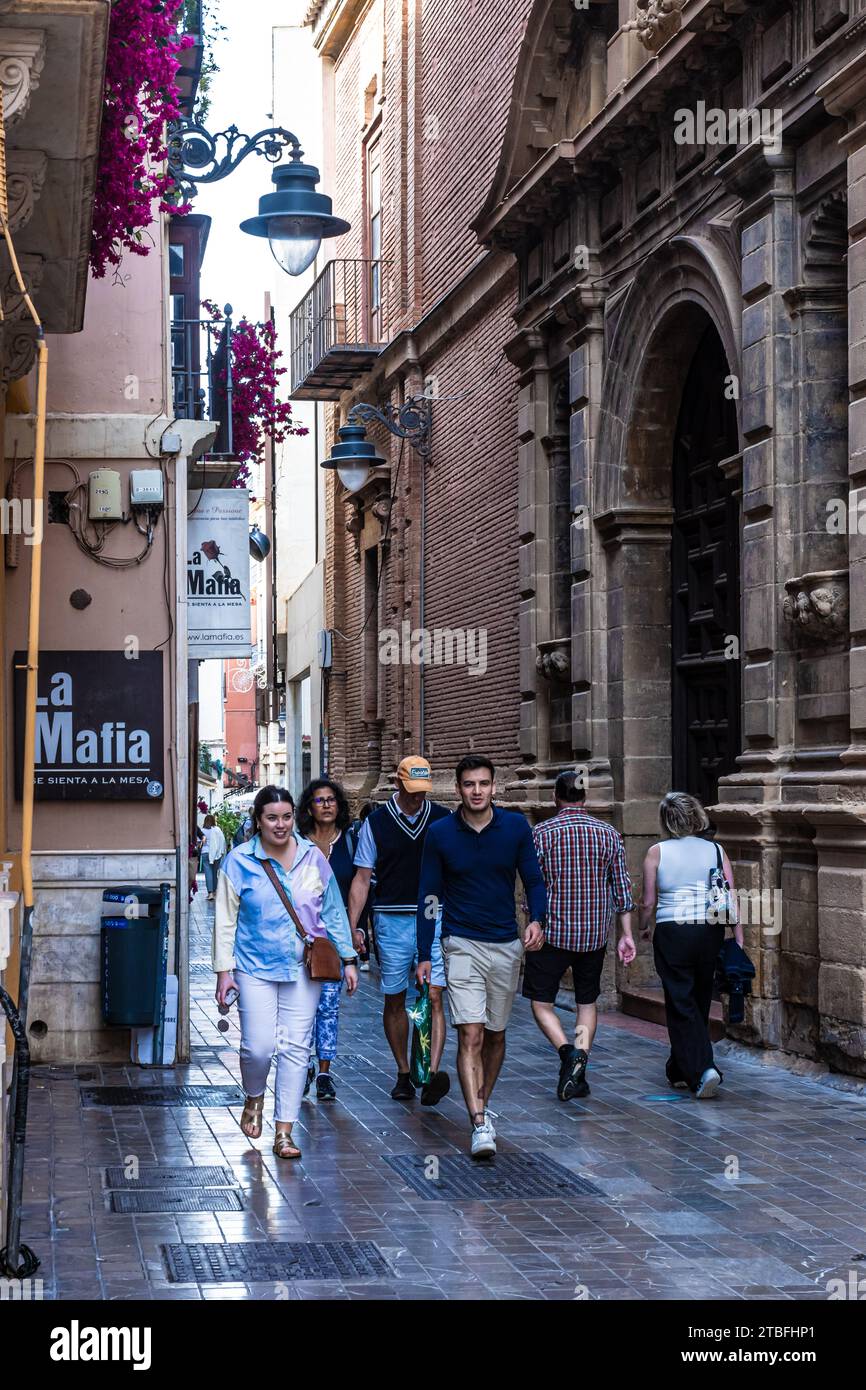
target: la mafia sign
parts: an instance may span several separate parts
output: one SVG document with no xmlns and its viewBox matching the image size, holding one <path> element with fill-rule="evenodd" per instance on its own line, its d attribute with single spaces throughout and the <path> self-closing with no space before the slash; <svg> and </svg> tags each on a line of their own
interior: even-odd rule
<svg viewBox="0 0 866 1390">
<path fill-rule="evenodd" d="M 89 800 L 93 799 L 160 800 L 164 795 L 163 700 L 163 653 L 141 651 L 135 659 L 128 659 L 123 652 L 49 652 L 40 653 L 39 662 L 35 749 L 35 796 L 37 800 Z M 26 653 L 16 652 L 14 659 L 16 797 L 22 797 L 26 688 Z"/>
</svg>

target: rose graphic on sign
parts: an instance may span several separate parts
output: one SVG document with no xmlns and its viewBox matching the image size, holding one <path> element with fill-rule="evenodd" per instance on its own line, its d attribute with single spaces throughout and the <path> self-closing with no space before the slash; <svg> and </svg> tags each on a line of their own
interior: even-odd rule
<svg viewBox="0 0 866 1390">
<path fill-rule="evenodd" d="M 217 542 L 213 540 L 207 540 L 202 542 L 200 548 L 205 557 L 219 567 L 222 552 Z M 222 573 L 227 578 L 231 578 L 231 572 L 227 566 L 223 563 L 222 568 Z"/>
</svg>

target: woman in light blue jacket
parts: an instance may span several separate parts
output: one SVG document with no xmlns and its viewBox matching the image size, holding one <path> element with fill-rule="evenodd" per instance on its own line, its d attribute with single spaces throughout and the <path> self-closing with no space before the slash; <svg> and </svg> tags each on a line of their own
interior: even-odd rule
<svg viewBox="0 0 866 1390">
<path fill-rule="evenodd" d="M 294 801 L 287 790 L 270 786 L 259 791 L 252 810 L 252 838 L 232 850 L 222 864 L 217 886 L 212 961 L 217 976 L 216 999 L 224 1004 L 229 990 L 236 985 L 242 1038 L 240 1051 L 241 1077 L 247 1095 L 240 1128 L 252 1140 L 262 1136 L 264 1094 L 272 1057 L 276 1055 L 274 1152 L 283 1159 L 301 1158 L 301 1151 L 291 1136 L 300 1109 L 308 1056 L 308 1041 L 322 985 L 311 980 L 303 961 L 304 943 L 263 866 L 271 862 L 307 936 L 328 935 L 344 962 L 347 993 L 353 993 L 358 983 L 356 954 L 339 887 L 324 854 L 294 828 Z"/>
</svg>

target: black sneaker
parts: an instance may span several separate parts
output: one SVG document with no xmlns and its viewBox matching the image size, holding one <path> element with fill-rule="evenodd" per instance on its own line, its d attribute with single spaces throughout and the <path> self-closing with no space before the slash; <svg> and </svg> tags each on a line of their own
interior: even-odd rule
<svg viewBox="0 0 866 1390">
<path fill-rule="evenodd" d="M 561 1063 L 557 1093 L 559 1099 L 564 1102 L 576 1097 L 578 1093 L 578 1088 L 583 1081 L 588 1059 L 587 1053 L 581 1049 L 572 1048 Z"/>
<path fill-rule="evenodd" d="M 573 1092 L 569 1099 L 582 1099 L 589 1096 L 591 1092 L 589 1085 L 585 1078 L 577 1083 Z"/>
<path fill-rule="evenodd" d="M 415 1088 L 407 1071 L 398 1073 L 396 1084 L 391 1092 L 391 1098 L 398 1100 L 410 1100 L 415 1098 Z"/>
<path fill-rule="evenodd" d="M 316 1093 L 318 1101 L 333 1101 L 337 1098 L 335 1086 L 329 1074 L 325 1073 L 320 1073 L 316 1079 Z"/>
<path fill-rule="evenodd" d="M 307 1096 L 310 1090 L 313 1081 L 316 1075 L 316 1068 L 314 1064 L 310 1063 L 307 1069 L 306 1079 L 304 1088 L 303 1095 Z"/>
<path fill-rule="evenodd" d="M 435 1106 L 450 1091 L 450 1075 L 446 1072 L 440 1071 L 431 1073 L 429 1081 L 422 1087 L 420 1102 L 422 1106 Z"/>
</svg>

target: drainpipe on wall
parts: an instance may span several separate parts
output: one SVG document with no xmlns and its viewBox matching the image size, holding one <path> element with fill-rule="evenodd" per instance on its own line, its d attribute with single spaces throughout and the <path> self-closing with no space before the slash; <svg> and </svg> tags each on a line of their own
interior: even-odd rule
<svg viewBox="0 0 866 1390">
<path fill-rule="evenodd" d="M 6 991 L 0 991 L 0 1000 L 16 1041 L 9 1107 L 11 1122 L 6 1244 L 0 1255 L 0 1263 L 6 1273 L 19 1278 L 29 1277 L 40 1264 L 35 1254 L 20 1242 L 20 1231 L 30 1060 L 26 1028 L 32 956 L 34 898 L 32 868 L 32 850 L 35 785 L 35 743 L 40 625 L 44 474 L 47 402 L 47 373 L 48 351 L 39 317 L 23 280 L 8 224 L 8 208 L 5 161 L 5 132 L 0 98 L 0 222 L 19 291 L 37 331 L 37 390 L 34 453 L 33 514 L 38 520 L 31 547 L 25 725 L 22 782 L 22 835 L 21 858 L 23 913 L 20 945 L 18 998 L 15 1006 Z"/>
</svg>

